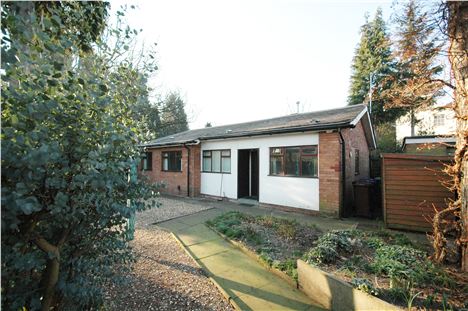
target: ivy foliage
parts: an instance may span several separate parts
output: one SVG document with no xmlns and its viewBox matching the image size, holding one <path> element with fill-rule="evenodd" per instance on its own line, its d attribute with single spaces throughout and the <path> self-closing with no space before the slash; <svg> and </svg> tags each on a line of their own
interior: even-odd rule
<svg viewBox="0 0 468 311">
<path fill-rule="evenodd" d="M 130 167 L 140 158 L 138 144 L 143 138 L 140 125 L 132 118 L 135 101 L 148 90 L 134 78 L 146 73 L 129 62 L 115 62 L 111 55 L 121 54 L 121 47 L 100 43 L 98 32 L 105 28 L 106 4 L 69 2 L 65 5 L 42 5 L 40 9 L 31 2 L 2 2 L 1 74 L 2 110 L 1 147 L 2 169 L 1 175 L 2 243 L 2 309 L 11 310 L 88 309 L 102 305 L 102 287 L 107 282 L 117 282 L 116 266 L 122 276 L 128 270 L 133 259 L 126 232 L 127 219 L 137 210 L 146 208 L 142 199 L 149 198 L 154 189 L 142 181 L 129 178 Z"/>
</svg>

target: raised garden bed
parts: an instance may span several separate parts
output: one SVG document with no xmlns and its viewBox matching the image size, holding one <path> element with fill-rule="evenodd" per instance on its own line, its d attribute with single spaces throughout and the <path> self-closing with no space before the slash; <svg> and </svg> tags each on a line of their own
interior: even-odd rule
<svg viewBox="0 0 468 311">
<path fill-rule="evenodd" d="M 238 242 L 257 255 L 260 260 L 270 267 L 283 271 L 297 281 L 297 259 L 301 259 L 312 265 L 330 273 L 349 283 L 356 288 L 393 304 L 408 308 L 455 310 L 466 308 L 468 287 L 466 280 L 444 267 L 435 266 L 428 258 L 428 254 L 421 248 L 414 244 L 403 234 L 392 234 L 386 231 L 336 230 L 324 233 L 315 227 L 302 224 L 295 221 L 269 216 L 251 216 L 237 212 L 229 212 L 207 222 L 207 225 L 230 239 Z"/>
</svg>

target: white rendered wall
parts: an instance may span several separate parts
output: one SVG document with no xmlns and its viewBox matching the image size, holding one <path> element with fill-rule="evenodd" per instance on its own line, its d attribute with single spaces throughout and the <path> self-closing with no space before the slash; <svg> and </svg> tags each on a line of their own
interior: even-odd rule
<svg viewBox="0 0 468 311">
<path fill-rule="evenodd" d="M 259 202 L 314 210 L 319 210 L 319 178 L 289 177 L 269 176 L 269 147 L 295 146 L 310 145 L 318 145 L 319 137 L 317 133 L 301 133 L 299 134 L 290 134 L 253 137 L 201 142 L 201 158 L 204 150 L 231 149 L 231 174 L 211 173 L 201 173 L 201 193 L 207 195 L 227 197 L 233 199 L 237 199 L 237 181 L 238 149 L 259 149 Z"/>
<path fill-rule="evenodd" d="M 456 121 L 454 111 L 450 109 L 444 109 L 442 110 L 430 110 L 420 111 L 415 114 L 416 119 L 420 120 L 415 127 L 415 135 L 450 135 L 456 133 Z M 409 114 L 400 118 L 396 122 L 396 136 L 397 140 L 401 142 L 405 136 L 406 137 L 411 136 L 411 132 L 410 119 Z M 434 125 L 434 115 L 441 115 L 444 119 L 444 125 Z"/>
</svg>

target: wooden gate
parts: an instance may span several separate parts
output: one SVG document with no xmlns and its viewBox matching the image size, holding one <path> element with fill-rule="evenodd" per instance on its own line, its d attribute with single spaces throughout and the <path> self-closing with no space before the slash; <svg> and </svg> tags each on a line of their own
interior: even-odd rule
<svg viewBox="0 0 468 311">
<path fill-rule="evenodd" d="M 385 223 L 388 228 L 403 229 L 418 231 L 429 232 L 433 229 L 431 223 L 435 208 L 439 210 L 445 207 L 448 199 L 454 199 L 454 194 L 447 189 L 443 184 L 450 180 L 449 176 L 443 172 L 444 165 L 449 164 L 452 158 L 443 156 L 411 155 L 405 154 L 382 154 L 382 195 Z"/>
</svg>

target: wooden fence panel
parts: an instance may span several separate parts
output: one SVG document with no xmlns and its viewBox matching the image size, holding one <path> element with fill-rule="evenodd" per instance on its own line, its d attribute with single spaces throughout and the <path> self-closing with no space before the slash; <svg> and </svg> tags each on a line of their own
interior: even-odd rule
<svg viewBox="0 0 468 311">
<path fill-rule="evenodd" d="M 403 229 L 417 231 L 430 232 L 432 229 L 432 220 L 435 209 L 439 210 L 445 207 L 448 200 L 454 199 L 454 194 L 449 191 L 445 185 L 449 184 L 450 178 L 442 171 L 447 163 L 448 165 L 453 158 L 442 156 L 412 155 L 404 154 L 382 154 L 382 195 L 385 223 L 388 228 Z"/>
</svg>

